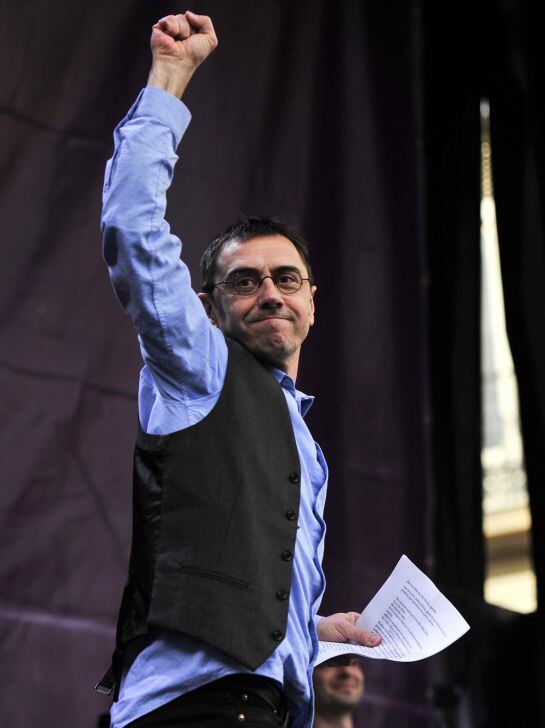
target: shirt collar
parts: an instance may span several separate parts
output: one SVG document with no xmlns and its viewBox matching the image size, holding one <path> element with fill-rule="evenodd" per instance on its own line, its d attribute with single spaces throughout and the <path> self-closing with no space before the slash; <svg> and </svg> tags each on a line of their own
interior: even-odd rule
<svg viewBox="0 0 545 728">
<path fill-rule="evenodd" d="M 293 396 L 297 404 L 300 413 L 304 418 L 314 401 L 315 397 L 310 395 L 306 395 L 295 388 L 295 384 L 292 378 L 284 372 L 272 366 L 267 366 L 268 371 L 272 374 L 281 386 Z"/>
</svg>

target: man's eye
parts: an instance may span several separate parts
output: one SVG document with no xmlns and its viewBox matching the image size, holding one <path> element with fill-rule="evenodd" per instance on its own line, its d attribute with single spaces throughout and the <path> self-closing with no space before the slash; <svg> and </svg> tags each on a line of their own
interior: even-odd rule
<svg viewBox="0 0 545 728">
<path fill-rule="evenodd" d="M 276 285 L 283 291 L 288 293 L 297 291 L 301 287 L 301 282 L 299 278 L 296 274 L 290 273 L 281 273 L 275 280 Z"/>
<path fill-rule="evenodd" d="M 235 279 L 234 284 L 236 288 L 241 289 L 249 288 L 250 289 L 255 286 L 257 282 L 254 278 L 250 277 L 241 277 Z"/>
<path fill-rule="evenodd" d="M 289 285 L 298 282 L 296 276 L 292 274 L 288 273 L 284 273 L 280 275 L 279 275 L 276 280 L 279 284 L 285 284 Z"/>
</svg>

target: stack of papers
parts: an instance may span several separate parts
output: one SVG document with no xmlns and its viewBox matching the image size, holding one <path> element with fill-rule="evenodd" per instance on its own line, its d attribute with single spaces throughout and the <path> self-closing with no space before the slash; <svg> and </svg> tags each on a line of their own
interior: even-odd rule
<svg viewBox="0 0 545 728">
<path fill-rule="evenodd" d="M 443 594 L 439 591 L 428 577 L 403 555 L 387 580 L 361 614 L 356 623 L 359 627 L 382 635 L 382 642 L 378 647 L 372 648 L 350 643 L 320 642 L 316 665 L 343 654 L 353 654 L 376 659 L 384 659 L 402 662 L 410 662 L 426 658 L 443 650 L 469 630 L 469 626 L 462 616 Z"/>
</svg>

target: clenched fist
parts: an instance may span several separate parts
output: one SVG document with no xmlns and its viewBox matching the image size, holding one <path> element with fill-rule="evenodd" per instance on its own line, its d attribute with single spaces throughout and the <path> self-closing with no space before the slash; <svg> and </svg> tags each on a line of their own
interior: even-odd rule
<svg viewBox="0 0 545 728">
<path fill-rule="evenodd" d="M 161 88 L 177 96 L 181 97 L 191 77 L 196 69 L 216 47 L 218 43 L 211 18 L 188 11 L 182 14 L 165 16 L 153 26 L 151 40 L 151 47 L 153 59 L 148 85 Z"/>
</svg>

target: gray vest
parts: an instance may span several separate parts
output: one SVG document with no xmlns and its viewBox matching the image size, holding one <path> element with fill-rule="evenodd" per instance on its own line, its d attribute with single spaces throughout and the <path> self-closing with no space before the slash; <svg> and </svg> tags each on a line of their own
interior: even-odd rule
<svg viewBox="0 0 545 728">
<path fill-rule="evenodd" d="M 218 401 L 209 415 L 193 426 L 165 436 L 149 435 L 139 430 L 134 459 L 133 533 L 128 582 L 125 588 L 119 617 L 113 675 L 119 676 L 123 647 L 128 641 L 147 632 L 150 626 L 172 629 L 202 639 L 253 670 L 269 657 L 284 637 L 287 623 L 293 557 L 296 541 L 300 493 L 300 464 L 288 407 L 279 383 L 247 350 L 227 338 L 229 356 L 225 382 Z M 97 690 L 108 692 L 106 675 Z"/>
</svg>

